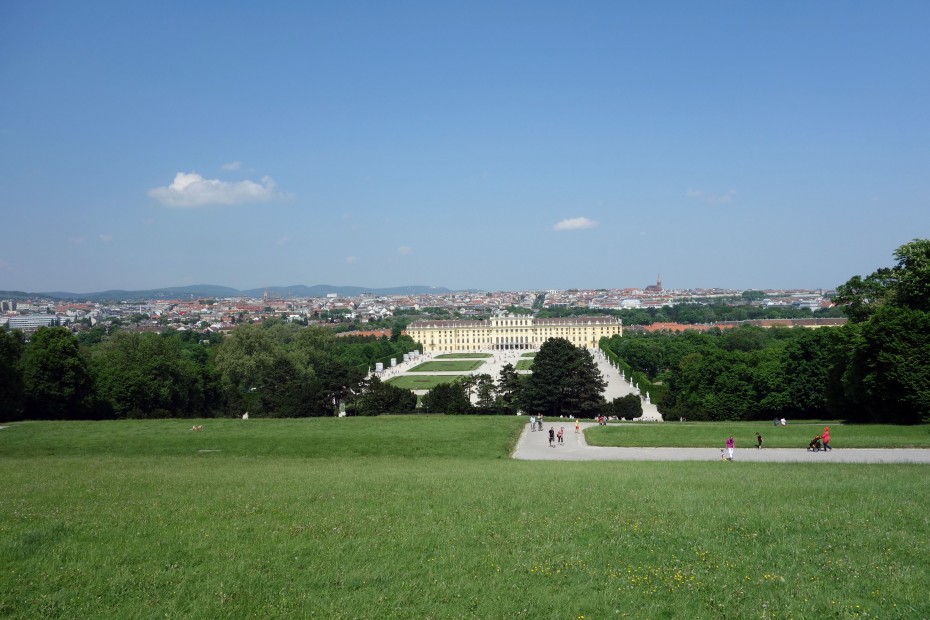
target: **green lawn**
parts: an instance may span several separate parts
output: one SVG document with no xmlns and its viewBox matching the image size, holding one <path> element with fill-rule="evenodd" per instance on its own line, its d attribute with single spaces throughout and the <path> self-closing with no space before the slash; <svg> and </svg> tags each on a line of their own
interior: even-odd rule
<svg viewBox="0 0 930 620">
<path fill-rule="evenodd" d="M 485 358 L 492 358 L 494 354 L 488 353 L 452 353 L 450 354 L 444 354 L 436 355 L 433 359 L 462 359 Z"/>
<path fill-rule="evenodd" d="M 524 353 L 519 357 L 524 358 L 533 358 L 536 356 L 536 352 L 530 352 L 528 353 Z"/>
<path fill-rule="evenodd" d="M 518 359 L 514 370 L 531 370 L 533 365 L 534 361 L 533 359 Z"/>
<path fill-rule="evenodd" d="M 930 571 L 930 478 L 927 466 L 736 463 L 559 463 L 511 461 L 507 456 L 525 419 L 512 417 L 400 416 L 362 419 L 145 421 L 11 424 L 0 433 L 0 618 L 709 618 L 921 618 L 930 615 L 926 578 Z"/>
<path fill-rule="evenodd" d="M 420 364 L 409 370 L 409 372 L 462 372 L 474 370 L 483 365 L 484 361 L 429 361 Z"/>
<path fill-rule="evenodd" d="M 431 389 L 437 385 L 446 383 L 450 383 L 467 375 L 401 375 L 387 380 L 387 383 L 400 388 L 415 390 L 426 390 Z"/>
<path fill-rule="evenodd" d="M 832 448 L 930 448 L 930 426 L 856 425 L 847 425 L 834 421 L 814 421 L 792 422 L 783 427 L 776 427 L 770 422 L 722 422 L 612 423 L 605 427 L 588 428 L 585 436 L 590 445 L 624 447 L 722 447 L 727 437 L 733 436 L 737 447 L 751 447 L 756 445 L 755 433 L 760 433 L 763 438 L 763 446 L 771 448 L 805 448 L 814 436 L 822 433 L 824 426 L 829 426 L 831 439 L 830 443 Z"/>
</svg>

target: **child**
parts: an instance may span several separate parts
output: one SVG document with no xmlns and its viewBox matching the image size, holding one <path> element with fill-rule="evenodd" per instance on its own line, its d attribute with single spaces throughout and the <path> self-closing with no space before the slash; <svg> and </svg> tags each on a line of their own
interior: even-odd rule
<svg viewBox="0 0 930 620">
<path fill-rule="evenodd" d="M 763 439 L 760 433 L 758 431 L 756 434 L 757 445 L 757 449 L 761 449 L 763 443 Z"/>
<path fill-rule="evenodd" d="M 811 441 L 808 447 L 808 451 L 820 451 L 821 447 L 821 435 L 816 435 Z"/>
</svg>

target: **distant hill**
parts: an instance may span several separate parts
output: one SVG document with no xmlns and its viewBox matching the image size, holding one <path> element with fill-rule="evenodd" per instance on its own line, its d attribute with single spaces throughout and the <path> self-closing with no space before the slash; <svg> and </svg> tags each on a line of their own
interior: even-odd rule
<svg viewBox="0 0 930 620">
<path fill-rule="evenodd" d="M 55 300 L 102 301 L 131 301 L 161 299 L 185 299 L 243 297 L 262 297 L 267 289 L 269 296 L 280 298 L 321 297 L 334 293 L 340 296 L 356 296 L 361 294 L 392 295 L 436 294 L 452 292 L 445 287 L 409 286 L 387 288 L 377 288 L 350 286 L 317 285 L 308 287 L 304 285 L 262 287 L 243 291 L 228 287 L 213 285 L 191 285 L 187 286 L 132 291 L 122 290 L 112 290 L 91 293 L 47 292 L 0 291 L 0 299 L 12 299 L 19 300 L 36 297 Z"/>
<path fill-rule="evenodd" d="M 322 297 L 334 293 L 340 296 L 357 296 L 362 294 L 385 295 L 408 295 L 446 293 L 452 291 L 443 287 L 417 286 L 409 286 L 386 288 L 376 288 L 352 286 L 336 286 L 323 284 L 311 286 L 297 285 L 280 287 L 272 286 L 267 287 L 268 294 L 273 297 L 281 298 L 302 297 Z M 253 297 L 263 297 L 266 287 L 241 291 L 241 294 Z"/>
</svg>

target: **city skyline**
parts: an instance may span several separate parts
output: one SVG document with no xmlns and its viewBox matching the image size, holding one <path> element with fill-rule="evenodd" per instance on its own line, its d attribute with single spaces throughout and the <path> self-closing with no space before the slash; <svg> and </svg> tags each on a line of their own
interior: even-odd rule
<svg viewBox="0 0 930 620">
<path fill-rule="evenodd" d="M 235 3 L 77 4 L 7 3 L 0 12 L 0 142 L 0 290 L 88 292 L 155 289 L 207 283 L 243 290 L 300 283 L 381 288 L 417 285 L 463 290 L 553 290 L 646 286 L 661 272 L 666 289 L 832 289 L 853 277 L 894 265 L 894 249 L 930 231 L 929 86 L 920 59 L 930 57 L 930 5 L 914 2 L 856 6 L 841 2 L 755 6 L 718 2 L 635 6 L 546 2 L 504 5 L 481 1 L 459 6 L 436 3 L 255 6 Z"/>
</svg>

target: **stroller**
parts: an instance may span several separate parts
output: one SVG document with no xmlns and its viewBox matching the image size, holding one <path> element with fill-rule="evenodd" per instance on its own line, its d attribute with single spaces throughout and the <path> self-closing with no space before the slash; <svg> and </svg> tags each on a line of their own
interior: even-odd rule
<svg viewBox="0 0 930 620">
<path fill-rule="evenodd" d="M 807 449 L 809 451 L 821 451 L 821 436 L 817 434 L 811 441 Z"/>
</svg>

